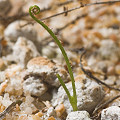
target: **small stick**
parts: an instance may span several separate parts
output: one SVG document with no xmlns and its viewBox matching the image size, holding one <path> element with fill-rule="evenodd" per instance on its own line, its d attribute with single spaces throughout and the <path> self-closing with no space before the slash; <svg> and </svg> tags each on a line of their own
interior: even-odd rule
<svg viewBox="0 0 120 120">
<path fill-rule="evenodd" d="M 96 107 L 92 114 L 95 114 L 98 110 L 103 108 L 108 104 L 115 100 L 116 99 L 120 97 L 120 95 L 118 95 L 110 99 L 104 103 Z"/>
<path fill-rule="evenodd" d="M 77 7 L 73 8 L 70 9 L 56 14 L 52 15 L 51 16 L 40 19 L 40 21 L 46 20 L 60 15 L 68 13 L 81 8 L 88 6 L 96 5 L 109 4 L 113 4 L 119 2 L 120 2 L 120 0 L 116 0 L 112 1 L 102 2 L 98 2 L 87 4 L 83 4 Z M 23 27 L 30 24 L 34 24 L 36 22 L 30 22 L 26 23 L 26 24 L 21 27 Z M 48 11 L 50 9 L 49 7 Z M 72 1 L 71 0 L 71 2 L 72 2 Z M 68 1 L 68 3 L 69 3 L 69 2 Z M 63 5 L 63 4 L 62 3 L 62 5 Z"/>
<path fill-rule="evenodd" d="M 59 33 L 68 27 L 72 24 L 74 24 L 79 20 L 82 18 L 86 17 L 87 15 L 97 10 L 99 10 L 103 8 L 104 6 L 100 7 L 98 7 L 94 10 L 91 10 L 90 12 L 82 14 L 83 15 L 78 16 L 73 20 L 61 27 L 56 29 L 55 32 L 56 36 L 58 34 L 61 34 Z M 52 37 L 48 36 L 46 37 L 42 40 L 42 42 L 43 40 L 42 45 L 46 45 L 50 42 L 54 40 L 51 40 L 51 38 Z M 29 24 L 29 23 L 24 24 L 26 25 L 20 26 L 23 27 Z"/>
<path fill-rule="evenodd" d="M 48 17 L 40 19 L 41 21 L 49 19 L 63 14 L 74 11 L 75 10 L 79 9 L 83 7 L 95 5 L 106 4 L 111 4 L 115 3 L 120 2 L 120 0 L 115 0 L 113 1 L 101 2 L 99 2 L 95 3 L 97 2 L 94 3 L 86 4 L 82 6 L 80 6 L 73 8 L 70 9 L 62 12 L 60 13 L 58 13 Z"/>
<path fill-rule="evenodd" d="M 109 88 L 109 89 L 113 89 L 117 91 L 120 91 L 120 89 L 112 87 L 105 83 L 100 80 L 94 76 L 93 75 L 90 71 L 84 69 L 83 65 L 82 64 L 82 58 L 85 54 L 86 52 L 85 48 L 80 58 L 80 65 L 81 69 L 84 73 L 85 74 L 89 77 L 93 79 L 98 83 L 100 83 L 105 86 Z"/>
<path fill-rule="evenodd" d="M 9 20 L 11 22 L 15 20 L 16 20 L 20 19 L 29 15 L 29 13 L 22 13 L 18 14 L 18 13 L 12 16 L 7 16 L 3 17 L 5 16 L 0 16 L 0 21 L 7 22 Z M 56 4 L 56 6 L 60 7 L 61 6 L 66 5 L 73 2 L 73 0 L 70 0 L 68 1 Z M 44 12 L 52 9 L 52 6 L 47 7 L 49 8 L 45 8 L 41 9 L 41 12 Z M 29 24 L 33 24 L 35 23 L 29 22 Z"/>
<path fill-rule="evenodd" d="M 3 120 L 1 119 L 5 118 L 6 114 L 10 112 L 15 106 L 17 103 L 19 105 L 23 102 L 20 100 L 16 100 L 18 101 L 14 102 L 10 105 L 1 113 L 0 114 L 0 120 Z"/>
</svg>

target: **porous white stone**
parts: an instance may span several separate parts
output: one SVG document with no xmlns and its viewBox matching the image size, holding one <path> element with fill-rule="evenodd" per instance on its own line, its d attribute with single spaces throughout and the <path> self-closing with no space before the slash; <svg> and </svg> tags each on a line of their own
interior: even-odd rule
<svg viewBox="0 0 120 120">
<path fill-rule="evenodd" d="M 42 81 L 47 83 L 51 86 L 56 86 L 57 88 L 60 84 L 60 83 L 56 75 L 57 74 L 59 74 L 63 80 L 65 82 L 69 81 L 69 76 L 67 72 L 63 67 L 52 61 L 46 58 L 42 57 L 37 57 L 32 59 L 28 62 L 27 67 L 27 74 L 25 75 L 29 76 L 33 75 L 32 76 L 36 75 L 35 76 L 37 75 L 40 76 Z"/>
<path fill-rule="evenodd" d="M 15 59 L 19 62 L 23 64 L 25 64 L 32 58 L 36 57 L 40 55 L 35 46 L 33 42 L 23 37 L 19 37 L 16 43 L 13 48 L 13 56 L 17 57 Z"/>
<path fill-rule="evenodd" d="M 48 117 L 52 116 L 56 116 L 56 113 L 53 107 L 50 107 L 47 111 L 47 116 L 50 116 Z"/>
<path fill-rule="evenodd" d="M 120 120 L 120 107 L 116 106 L 112 106 L 110 107 L 109 107 L 105 109 L 102 110 L 101 116 L 101 120 Z"/>
<path fill-rule="evenodd" d="M 31 114 L 35 111 L 37 110 L 37 109 L 33 103 L 34 99 L 34 98 L 28 95 L 27 94 L 25 101 L 21 103 L 23 104 L 20 105 L 20 110 L 25 112 L 23 113 L 25 114 Z M 23 117 L 23 119 L 24 119 L 24 118 Z"/>
<path fill-rule="evenodd" d="M 114 42 L 111 40 L 104 40 L 101 42 L 101 46 L 98 51 L 99 51 L 99 53 L 103 59 L 106 59 L 111 60 L 116 62 L 116 60 L 117 62 L 120 57 L 120 51 L 119 53 L 120 49 L 119 46 Z"/>
<path fill-rule="evenodd" d="M 10 11 L 11 5 L 10 0 L 0 0 L 0 15 L 2 15 L 6 14 Z"/>
<path fill-rule="evenodd" d="M 77 98 L 77 102 L 78 110 L 85 110 L 89 112 L 90 113 L 91 113 L 99 102 L 104 98 L 104 94 L 105 94 L 101 86 L 93 80 L 90 79 L 86 77 L 82 78 L 80 78 L 79 75 L 76 79 L 75 83 L 76 87 Z M 58 89 L 58 93 L 53 95 L 52 104 L 54 106 L 56 106 L 63 103 L 66 109 L 67 113 L 69 113 L 73 110 L 71 105 L 70 104 L 68 97 L 62 86 Z M 66 84 L 66 86 L 68 89 L 71 95 L 73 94 L 72 86 L 71 82 L 70 82 Z"/>
<path fill-rule="evenodd" d="M 90 116 L 88 112 L 86 111 L 77 111 L 69 113 L 66 119 L 67 120 L 93 120 L 89 118 L 91 117 Z"/>
<path fill-rule="evenodd" d="M 49 46 L 45 46 L 42 50 L 42 55 L 47 57 L 48 58 L 55 58 L 56 56 L 56 48 L 52 47 L 48 45 Z"/>
<path fill-rule="evenodd" d="M 1 84 L 4 80 L 5 82 L 6 77 L 5 76 L 5 72 L 4 71 L 0 71 L 0 82 Z"/>
<path fill-rule="evenodd" d="M 6 59 L 9 61 L 14 61 L 24 66 L 26 65 L 29 60 L 40 55 L 32 41 L 29 40 L 23 37 L 19 37 L 17 40 L 17 41 L 13 47 L 12 50 L 13 48 L 13 53 L 7 56 Z"/>
<path fill-rule="evenodd" d="M 36 96 L 40 96 L 46 92 L 47 90 L 47 85 L 41 81 L 39 77 L 35 76 L 37 77 L 33 76 L 35 77 L 31 76 L 33 77 L 28 77 L 23 83 L 23 88 L 25 93 L 29 92 L 30 94 Z"/>
<path fill-rule="evenodd" d="M 15 42 L 16 41 L 18 37 L 23 36 L 21 37 L 25 37 L 30 40 L 34 42 L 36 41 L 37 37 L 37 33 L 33 26 L 31 25 L 29 25 L 22 27 L 21 26 L 26 24 L 28 22 L 24 20 L 18 20 L 14 22 L 13 22 L 10 24 L 8 26 L 5 30 L 4 33 L 4 37 L 5 35 L 6 40 L 13 42 Z"/>
</svg>

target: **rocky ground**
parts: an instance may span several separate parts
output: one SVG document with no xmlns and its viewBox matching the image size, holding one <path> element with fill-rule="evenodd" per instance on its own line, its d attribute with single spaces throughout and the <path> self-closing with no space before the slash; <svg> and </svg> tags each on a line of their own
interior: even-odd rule
<svg viewBox="0 0 120 120">
<path fill-rule="evenodd" d="M 78 111 L 74 112 L 67 96 L 63 88 L 60 84 L 56 74 L 60 75 L 64 81 L 71 95 L 72 95 L 72 86 L 66 64 L 60 50 L 54 41 L 44 29 L 29 16 L 28 11 L 30 6 L 36 4 L 41 7 L 41 13 L 37 16 L 39 19 L 47 17 L 63 11 L 83 5 L 95 2 L 105 2 L 108 0 L 68 0 L 28 0 L 0 0 L 0 120 L 120 120 L 120 54 L 120 2 L 114 4 L 92 5 L 83 7 L 74 11 L 44 20 L 44 23 L 48 25 L 52 29 L 59 39 L 65 49 L 70 61 L 75 79 Z M 80 63 L 80 58 L 83 53 L 83 47 L 86 53 L 82 58 Z"/>
</svg>

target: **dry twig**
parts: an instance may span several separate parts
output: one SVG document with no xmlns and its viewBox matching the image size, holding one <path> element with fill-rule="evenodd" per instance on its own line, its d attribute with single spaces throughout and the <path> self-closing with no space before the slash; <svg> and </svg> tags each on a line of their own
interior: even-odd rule
<svg viewBox="0 0 120 120">
<path fill-rule="evenodd" d="M 51 16 L 44 18 L 40 19 L 41 21 L 49 19 L 53 17 L 58 16 L 63 14 L 67 14 L 67 13 L 81 8 L 87 6 L 95 5 L 106 4 L 112 4 L 118 2 L 120 2 L 120 0 L 116 0 L 114 1 L 100 2 L 95 3 L 87 4 L 74 8 L 70 9 L 65 11 Z M 55 31 L 55 33 L 56 35 L 66 28 L 70 26 L 71 24 L 75 24 L 78 20 L 84 17 L 85 17 L 91 13 L 95 11 L 93 10 L 89 12 L 82 15 L 76 17 L 75 19 L 68 23 L 64 26 L 60 28 L 57 28 Z M 45 42 L 41 44 L 45 45 L 52 41 L 50 36 L 45 37 L 42 41 L 43 41 Z M 25 27 L 27 25 L 32 24 L 32 25 L 36 22 L 29 22 L 25 24 L 20 27 Z M 96 7 L 95 12 L 97 9 L 101 9 L 106 6 L 101 6 L 97 8 Z M 63 3 L 59 4 L 62 5 L 64 4 L 65 6 L 65 3 L 61 4 Z M 69 1 L 72 2 L 72 1 L 73 0 Z M 66 3 L 67 4 L 70 2 Z"/>
<path fill-rule="evenodd" d="M 84 73 L 85 74 L 92 79 L 96 81 L 96 82 L 101 84 L 109 88 L 109 89 L 113 89 L 117 91 L 120 91 L 120 89 L 112 87 L 105 83 L 100 80 L 94 76 L 93 76 L 92 72 L 88 71 L 90 70 L 85 70 L 82 64 L 82 59 L 86 52 L 85 48 L 80 58 L 80 65 L 81 69 Z"/>
<path fill-rule="evenodd" d="M 55 14 L 51 16 L 40 19 L 41 21 L 49 19 L 63 14 L 68 14 L 66 13 L 71 12 L 75 10 L 79 9 L 83 7 L 95 5 L 106 4 L 113 4 L 119 2 L 120 2 L 120 0 L 115 0 L 113 1 L 102 2 L 98 2 L 87 4 L 83 4 L 81 5 L 80 3 L 80 6 L 67 10 L 64 11 L 60 13 Z M 6 17 L 0 16 L 0 21 L 3 23 L 9 23 L 16 20 L 20 19 L 29 15 L 29 13 L 20 13 L 22 14 L 17 14 L 13 16 L 4 16 Z M 73 0 L 71 0 L 66 2 L 60 3 L 58 3 L 57 6 L 62 6 L 73 2 Z M 50 7 L 42 9 L 41 12 L 47 11 L 51 9 L 52 9 L 51 5 Z M 30 24 L 34 24 L 36 22 L 29 22 L 24 25 L 23 26 L 23 27 Z"/>
<path fill-rule="evenodd" d="M 29 13 L 25 13 L 21 12 L 20 14 L 16 13 L 18 14 L 11 16 L 0 16 L 0 22 L 5 23 L 9 23 L 16 20 L 20 19 L 29 15 Z M 73 0 L 70 0 L 68 1 L 56 4 L 56 6 L 60 7 L 61 6 L 66 5 L 73 2 Z M 41 12 L 44 12 L 52 9 L 52 6 L 49 6 L 51 7 L 41 9 Z M 28 24 L 33 24 L 35 23 L 28 22 Z"/>
<path fill-rule="evenodd" d="M 102 104 L 101 104 L 95 108 L 95 109 L 92 114 L 95 114 L 98 110 L 102 109 L 107 105 L 116 99 L 120 97 L 120 95 L 118 95 L 110 99 Z"/>
<path fill-rule="evenodd" d="M 120 95 L 118 95 L 110 99 L 102 104 L 101 104 L 95 108 L 95 109 L 92 114 L 95 116 L 91 117 L 91 119 L 95 119 L 97 116 L 97 120 L 98 119 L 101 113 L 101 112 L 98 113 L 99 110 L 105 108 L 105 106 L 106 106 L 112 102 L 116 99 L 120 97 Z"/>
<path fill-rule="evenodd" d="M 80 3 L 80 6 L 73 8 L 70 9 L 56 14 L 52 15 L 51 16 L 40 19 L 40 21 L 46 20 L 60 15 L 67 14 L 69 12 L 71 12 L 78 9 L 89 6 L 96 5 L 109 4 L 113 4 L 119 2 L 120 2 L 120 0 L 116 0 L 112 1 L 102 2 L 98 2 L 87 4 L 83 4 L 81 5 Z M 36 22 L 28 22 L 27 24 L 23 25 L 23 27 L 30 24 L 34 24 Z M 63 4 L 62 3 L 62 5 L 63 5 Z"/>
<path fill-rule="evenodd" d="M 20 100 L 16 100 L 18 101 L 14 102 L 10 105 L 1 113 L 0 114 L 0 120 L 3 120 L 1 119 L 5 118 L 6 114 L 10 112 L 15 106 L 17 103 L 19 105 L 23 102 Z"/>
<path fill-rule="evenodd" d="M 68 23 L 62 27 L 56 29 L 54 33 L 57 35 L 60 34 L 61 30 L 62 31 L 71 25 L 76 23 L 76 22 L 82 18 L 86 17 L 86 16 L 95 11 L 102 9 L 102 8 L 106 6 L 101 6 L 103 7 L 98 7 L 95 9 L 90 11 L 90 12 L 82 14 L 83 15 L 78 16 L 73 20 Z M 52 41 L 50 36 L 45 37 L 42 41 L 43 41 L 42 44 L 43 45 L 45 45 Z"/>
</svg>

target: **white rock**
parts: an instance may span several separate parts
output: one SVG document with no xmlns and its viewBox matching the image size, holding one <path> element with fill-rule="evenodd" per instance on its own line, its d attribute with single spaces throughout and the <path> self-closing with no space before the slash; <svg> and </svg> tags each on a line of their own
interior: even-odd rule
<svg viewBox="0 0 120 120">
<path fill-rule="evenodd" d="M 5 73 L 3 70 L 1 73 L 0 71 L 0 83 L 4 82 L 6 78 Z"/>
<path fill-rule="evenodd" d="M 5 30 L 4 33 L 4 37 L 5 35 L 6 40 L 13 42 L 15 42 L 16 41 L 18 37 L 23 36 L 21 37 L 26 37 L 28 39 L 33 41 L 34 43 L 36 41 L 37 37 L 37 33 L 33 26 L 32 25 L 28 25 L 23 27 L 20 27 L 28 22 L 23 20 L 22 20 L 18 20 L 14 22 L 13 22 L 10 24 L 8 26 Z"/>
<path fill-rule="evenodd" d="M 11 4 L 9 0 L 0 0 L 0 15 L 8 14 L 6 13 L 9 12 L 11 7 Z"/>
<path fill-rule="evenodd" d="M 114 65 L 114 63 L 112 61 L 108 60 L 102 60 L 98 62 L 97 60 L 95 64 L 94 62 L 91 66 L 93 70 L 94 68 L 94 71 L 98 72 L 102 72 L 100 71 L 105 72 L 107 71 L 109 67 L 113 67 Z M 95 56 L 94 59 L 96 59 Z M 95 68 L 95 66 L 96 66 L 96 67 Z"/>
<path fill-rule="evenodd" d="M 47 115 L 48 117 L 52 116 L 56 116 L 56 113 L 53 107 L 50 107 L 47 111 Z"/>
<path fill-rule="evenodd" d="M 37 109 L 34 105 L 33 103 L 34 99 L 34 98 L 30 96 L 26 96 L 25 102 L 22 102 L 21 106 L 20 104 L 20 110 L 24 112 L 24 114 L 32 114 L 32 112 L 37 110 Z"/>
<path fill-rule="evenodd" d="M 29 40 L 23 37 L 19 37 L 14 47 L 13 48 L 13 55 L 17 57 L 15 58 L 19 61 L 18 62 L 25 64 L 32 58 L 36 57 L 40 55 L 35 46 L 32 42 L 32 41 Z"/>
<path fill-rule="evenodd" d="M 62 63 L 61 64 L 65 61 L 61 51 L 57 45 L 57 44 L 54 43 L 53 45 L 53 42 L 49 43 L 48 45 L 43 48 L 42 49 L 42 56 L 44 56 L 50 59 L 51 59 L 55 58 L 53 59 L 60 62 L 58 63 Z M 77 59 L 77 55 L 74 53 L 70 51 L 68 51 L 66 50 L 67 55 L 70 60 L 74 59 L 72 60 Z"/>
<path fill-rule="evenodd" d="M 29 76 L 27 75 L 32 76 L 30 75 L 35 76 L 33 75 L 37 76 L 36 75 L 40 76 L 42 81 L 48 83 L 49 85 L 58 87 L 60 84 L 58 79 L 56 75 L 57 74 L 59 74 L 63 80 L 65 82 L 69 81 L 69 77 L 67 71 L 61 66 L 54 62 L 49 60 L 49 59 L 42 57 L 37 57 L 32 59 L 28 62 L 27 66 L 28 70 L 27 68 L 27 74 L 25 75 Z"/>
<path fill-rule="evenodd" d="M 120 107 L 116 106 L 112 106 L 103 110 L 102 111 L 101 116 L 101 120 L 120 120 Z"/>
<path fill-rule="evenodd" d="M 21 76 L 22 76 L 22 69 L 23 69 L 20 65 L 14 64 L 13 65 L 7 66 L 7 68 L 4 72 L 4 74 L 2 74 L 4 79 L 4 80 L 8 80 L 10 82 L 7 82 L 7 86 L 5 90 L 5 92 L 10 94 L 11 95 L 22 95 L 23 91 L 23 85 L 22 84 L 23 80 Z"/>
<path fill-rule="evenodd" d="M 77 102 L 78 110 L 85 110 L 89 112 L 90 113 L 91 113 L 99 102 L 104 98 L 104 93 L 105 95 L 104 91 L 103 91 L 101 86 L 93 80 L 90 80 L 90 79 L 86 77 L 81 79 L 79 76 L 76 79 L 75 83 L 76 87 L 77 98 Z M 68 97 L 64 90 L 62 86 L 58 89 L 58 93 L 53 95 L 52 104 L 54 106 L 56 106 L 63 103 L 66 109 L 67 113 L 71 112 L 73 110 L 68 99 Z M 71 95 L 73 94 L 72 86 L 71 82 L 70 82 L 66 84 L 66 86 L 68 89 Z"/>
<path fill-rule="evenodd" d="M 12 105 L 12 100 L 11 102 L 10 97 L 8 93 L 5 93 L 3 98 L 1 102 L 3 105 L 3 106 L 8 107 L 11 103 Z"/>
<path fill-rule="evenodd" d="M 23 88 L 25 93 L 29 92 L 30 94 L 36 96 L 40 96 L 46 92 L 47 90 L 47 85 L 41 81 L 39 77 L 30 77 L 26 79 L 23 83 Z"/>
<path fill-rule="evenodd" d="M 52 47 L 48 45 L 49 46 L 45 46 L 42 50 L 42 55 L 47 57 L 48 58 L 55 58 L 56 56 L 56 48 Z"/>
<path fill-rule="evenodd" d="M 10 94 L 18 95 L 22 95 L 23 91 L 22 80 L 20 77 L 14 76 L 15 77 L 10 77 L 10 80 L 5 90 L 5 92 L 9 93 Z"/>
<path fill-rule="evenodd" d="M 69 113 L 66 119 L 67 120 L 93 120 L 91 119 L 90 118 L 89 113 L 86 111 L 77 111 Z"/>
<path fill-rule="evenodd" d="M 26 65 L 29 60 L 40 55 L 35 46 L 32 42 L 32 41 L 29 40 L 23 37 L 19 37 L 17 40 L 17 41 L 13 47 L 13 51 L 12 55 L 9 55 L 5 58 L 9 61 L 14 61 L 24 66 Z"/>
<path fill-rule="evenodd" d="M 102 58 L 105 59 L 111 60 L 116 62 L 116 60 L 117 62 L 120 57 L 120 51 L 119 53 L 120 49 L 119 46 L 115 44 L 116 43 L 111 40 L 104 40 L 101 42 L 101 46 L 99 50 L 98 50 Z"/>
<path fill-rule="evenodd" d="M 119 31 L 117 30 L 115 30 L 111 28 L 104 27 L 104 28 L 99 29 L 98 31 L 102 34 L 104 38 L 110 38 L 108 37 L 112 34 L 117 34 L 115 35 L 119 34 Z M 117 7 L 116 6 L 116 8 L 117 8 Z"/>
<path fill-rule="evenodd" d="M 105 83 L 111 86 L 114 85 L 115 81 L 116 83 L 116 76 L 111 76 L 113 75 L 109 76 L 108 77 L 105 81 Z"/>
</svg>

